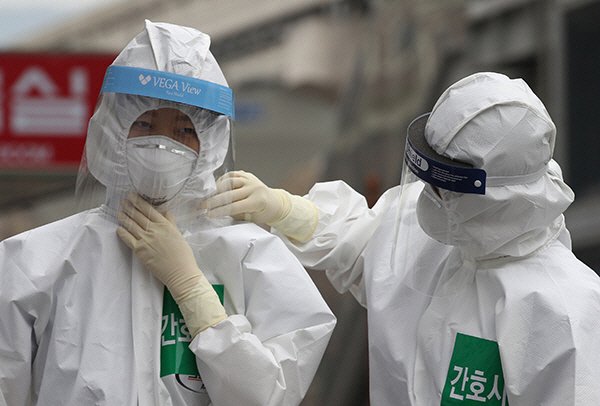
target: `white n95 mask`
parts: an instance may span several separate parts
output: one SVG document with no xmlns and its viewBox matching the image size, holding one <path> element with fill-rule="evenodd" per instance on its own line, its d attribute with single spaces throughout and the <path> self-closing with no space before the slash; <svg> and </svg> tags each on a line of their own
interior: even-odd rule
<svg viewBox="0 0 600 406">
<path fill-rule="evenodd" d="M 155 207 L 167 202 L 177 195 L 181 190 L 192 173 L 195 167 L 199 155 L 192 149 L 168 137 L 157 135 L 128 138 L 126 142 L 128 172 L 131 182 L 136 192 Z"/>
<path fill-rule="evenodd" d="M 452 237 L 450 221 L 448 214 L 443 205 L 444 203 L 442 199 L 430 184 L 426 183 L 417 201 L 416 212 L 419 224 L 426 234 L 438 241 L 445 244 L 452 244 Z"/>
</svg>

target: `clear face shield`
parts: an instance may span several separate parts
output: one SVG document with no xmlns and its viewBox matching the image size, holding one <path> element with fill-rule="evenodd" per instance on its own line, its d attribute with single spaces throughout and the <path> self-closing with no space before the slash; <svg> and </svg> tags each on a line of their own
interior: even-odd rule
<svg viewBox="0 0 600 406">
<path fill-rule="evenodd" d="M 469 165 L 451 160 L 436 153 L 427 143 L 424 136 L 425 127 L 429 114 L 417 118 L 409 125 L 404 157 L 403 169 L 394 228 L 394 242 L 391 252 L 391 267 L 394 273 L 405 286 L 422 294 L 430 296 L 446 296 L 455 293 L 464 283 L 468 277 L 466 273 L 456 273 L 457 265 L 461 260 L 459 250 L 452 251 L 453 225 L 448 213 L 452 208 L 453 197 L 463 194 L 485 195 L 486 173 Z"/>
<path fill-rule="evenodd" d="M 216 191 L 216 179 L 233 168 L 234 155 L 233 144 L 233 95 L 230 88 L 189 77 L 151 70 L 117 66 L 110 66 L 107 72 L 97 107 L 89 125 L 85 151 L 77 180 L 77 197 L 81 209 L 94 207 L 103 203 L 111 209 L 118 210 L 120 201 L 132 192 L 140 195 L 160 211 L 196 211 L 199 202 Z"/>
</svg>

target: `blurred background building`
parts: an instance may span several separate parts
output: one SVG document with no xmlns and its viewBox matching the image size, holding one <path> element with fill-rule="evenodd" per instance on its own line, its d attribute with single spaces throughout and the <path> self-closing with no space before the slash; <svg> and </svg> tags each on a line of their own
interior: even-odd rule
<svg viewBox="0 0 600 406">
<path fill-rule="evenodd" d="M 407 124 L 415 117 L 430 110 L 438 96 L 448 85 L 472 72 L 490 70 L 525 79 L 544 102 L 559 129 L 555 156 L 577 198 L 566 214 L 576 254 L 593 269 L 600 272 L 600 179 L 596 154 L 600 153 L 600 139 L 595 121 L 600 100 L 600 52 L 600 0 L 126 0 L 112 0 L 66 18 L 53 16 L 52 28 L 31 30 L 14 40 L 1 42 L 0 55 L 96 55 L 108 63 L 143 27 L 144 18 L 195 27 L 212 36 L 212 49 L 236 95 L 236 167 L 254 173 L 271 187 L 281 187 L 303 195 L 317 180 L 344 179 L 374 203 L 381 193 L 400 181 L 404 137 Z M 340 321 L 323 363 L 303 405 L 368 405 L 366 313 L 349 295 L 338 295 L 321 274 L 310 272 Z M 68 215 L 78 210 L 74 195 L 77 167 L 56 167 L 0 166 L 0 239 Z M 6 100 L 0 92 L 0 161 L 14 152 L 2 146 L 3 118 L 7 113 Z M 0 90 L 7 92 L 2 86 L 3 71 L 9 68 L 0 61 Z"/>
</svg>

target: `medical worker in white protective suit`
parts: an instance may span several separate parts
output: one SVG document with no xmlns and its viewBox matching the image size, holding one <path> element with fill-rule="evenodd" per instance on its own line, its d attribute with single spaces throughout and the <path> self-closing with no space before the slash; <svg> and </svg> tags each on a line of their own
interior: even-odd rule
<svg viewBox="0 0 600 406">
<path fill-rule="evenodd" d="M 332 284 L 341 292 L 350 291 L 368 311 L 371 400 L 373 406 L 398 405 L 438 406 L 442 405 L 587 406 L 600 403 L 600 278 L 572 254 L 569 234 L 562 214 L 575 197 L 562 179 L 560 166 L 552 159 L 556 129 L 545 108 L 524 81 L 493 73 L 478 73 L 457 82 L 443 93 L 430 114 L 417 118 L 409 127 L 402 184 L 387 191 L 372 209 L 368 209 L 364 198 L 339 181 L 314 185 L 306 199 L 268 188 L 249 173 L 234 172 L 218 183 L 222 193 L 206 201 L 214 217 L 226 212 L 254 221 L 268 222 L 288 237 L 281 237 L 306 267 L 325 270 Z"/>
<path fill-rule="evenodd" d="M 252 223 L 206 219 L 195 202 L 216 191 L 215 176 L 231 169 L 233 96 L 209 48 L 210 37 L 194 29 L 147 21 L 144 31 L 132 40 L 107 70 L 101 100 L 89 126 L 86 150 L 89 173 L 107 188 L 105 205 L 5 240 L 0 247 L 0 405 L 195 405 L 298 405 L 308 389 L 336 321 L 309 276 L 281 240 Z"/>
</svg>

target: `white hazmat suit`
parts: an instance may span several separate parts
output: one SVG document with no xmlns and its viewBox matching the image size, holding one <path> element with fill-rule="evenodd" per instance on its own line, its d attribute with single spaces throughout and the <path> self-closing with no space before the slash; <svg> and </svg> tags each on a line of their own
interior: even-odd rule
<svg viewBox="0 0 600 406">
<path fill-rule="evenodd" d="M 415 120 L 409 128 L 409 140 L 421 138 L 421 146 L 407 144 L 402 185 L 388 190 L 370 210 L 364 198 L 341 181 L 316 184 L 305 197 L 318 208 L 318 217 L 308 216 L 304 224 L 318 218 L 314 234 L 293 239 L 284 218 L 270 222 L 282 232 L 276 231 L 306 267 L 324 271 L 339 292 L 351 291 L 368 312 L 371 405 L 381 406 L 403 405 L 424 406 L 456 405 L 567 406 L 598 404 L 600 389 L 600 278 L 573 255 L 563 215 L 574 196 L 562 179 L 560 167 L 551 159 L 556 129 L 541 102 L 522 80 L 512 80 L 501 74 L 479 72 L 456 83 L 443 93 L 431 113 Z M 233 199 L 218 210 L 229 209 L 232 215 L 255 216 L 257 197 L 246 185 L 265 191 L 245 174 L 236 173 L 219 183 L 222 190 L 233 188 Z"/>
<path fill-rule="evenodd" d="M 88 172 L 106 187 L 106 204 L 5 240 L 0 245 L 0 406 L 42 405 L 296 405 L 300 403 L 313 378 L 335 324 L 335 318 L 301 265 L 279 239 L 253 224 L 208 220 L 197 207 L 196 201 L 215 192 L 215 175 L 228 168 L 231 151 L 231 111 L 218 114 L 170 100 L 105 91 L 90 123 L 86 147 Z M 191 248 L 198 266 L 218 294 L 228 317 L 192 337 L 180 312 L 162 283 L 151 274 L 117 235 L 118 221 L 115 216 L 122 199 L 137 188 L 128 147 L 128 131 L 140 114 L 162 108 L 178 109 L 191 119 L 201 142 L 197 152 L 160 137 L 140 137 L 139 145 L 152 151 L 166 148 L 196 159 L 192 166 L 182 165 L 185 183 L 156 208 L 172 211 L 183 236 Z M 111 67 L 145 68 L 137 86 L 150 86 L 155 76 L 182 82 L 185 76 L 201 80 L 201 91 L 221 90 L 228 85 L 209 50 L 209 37 L 194 29 L 147 21 L 145 30 L 124 49 Z M 232 108 L 226 92 L 222 102 Z"/>
</svg>

